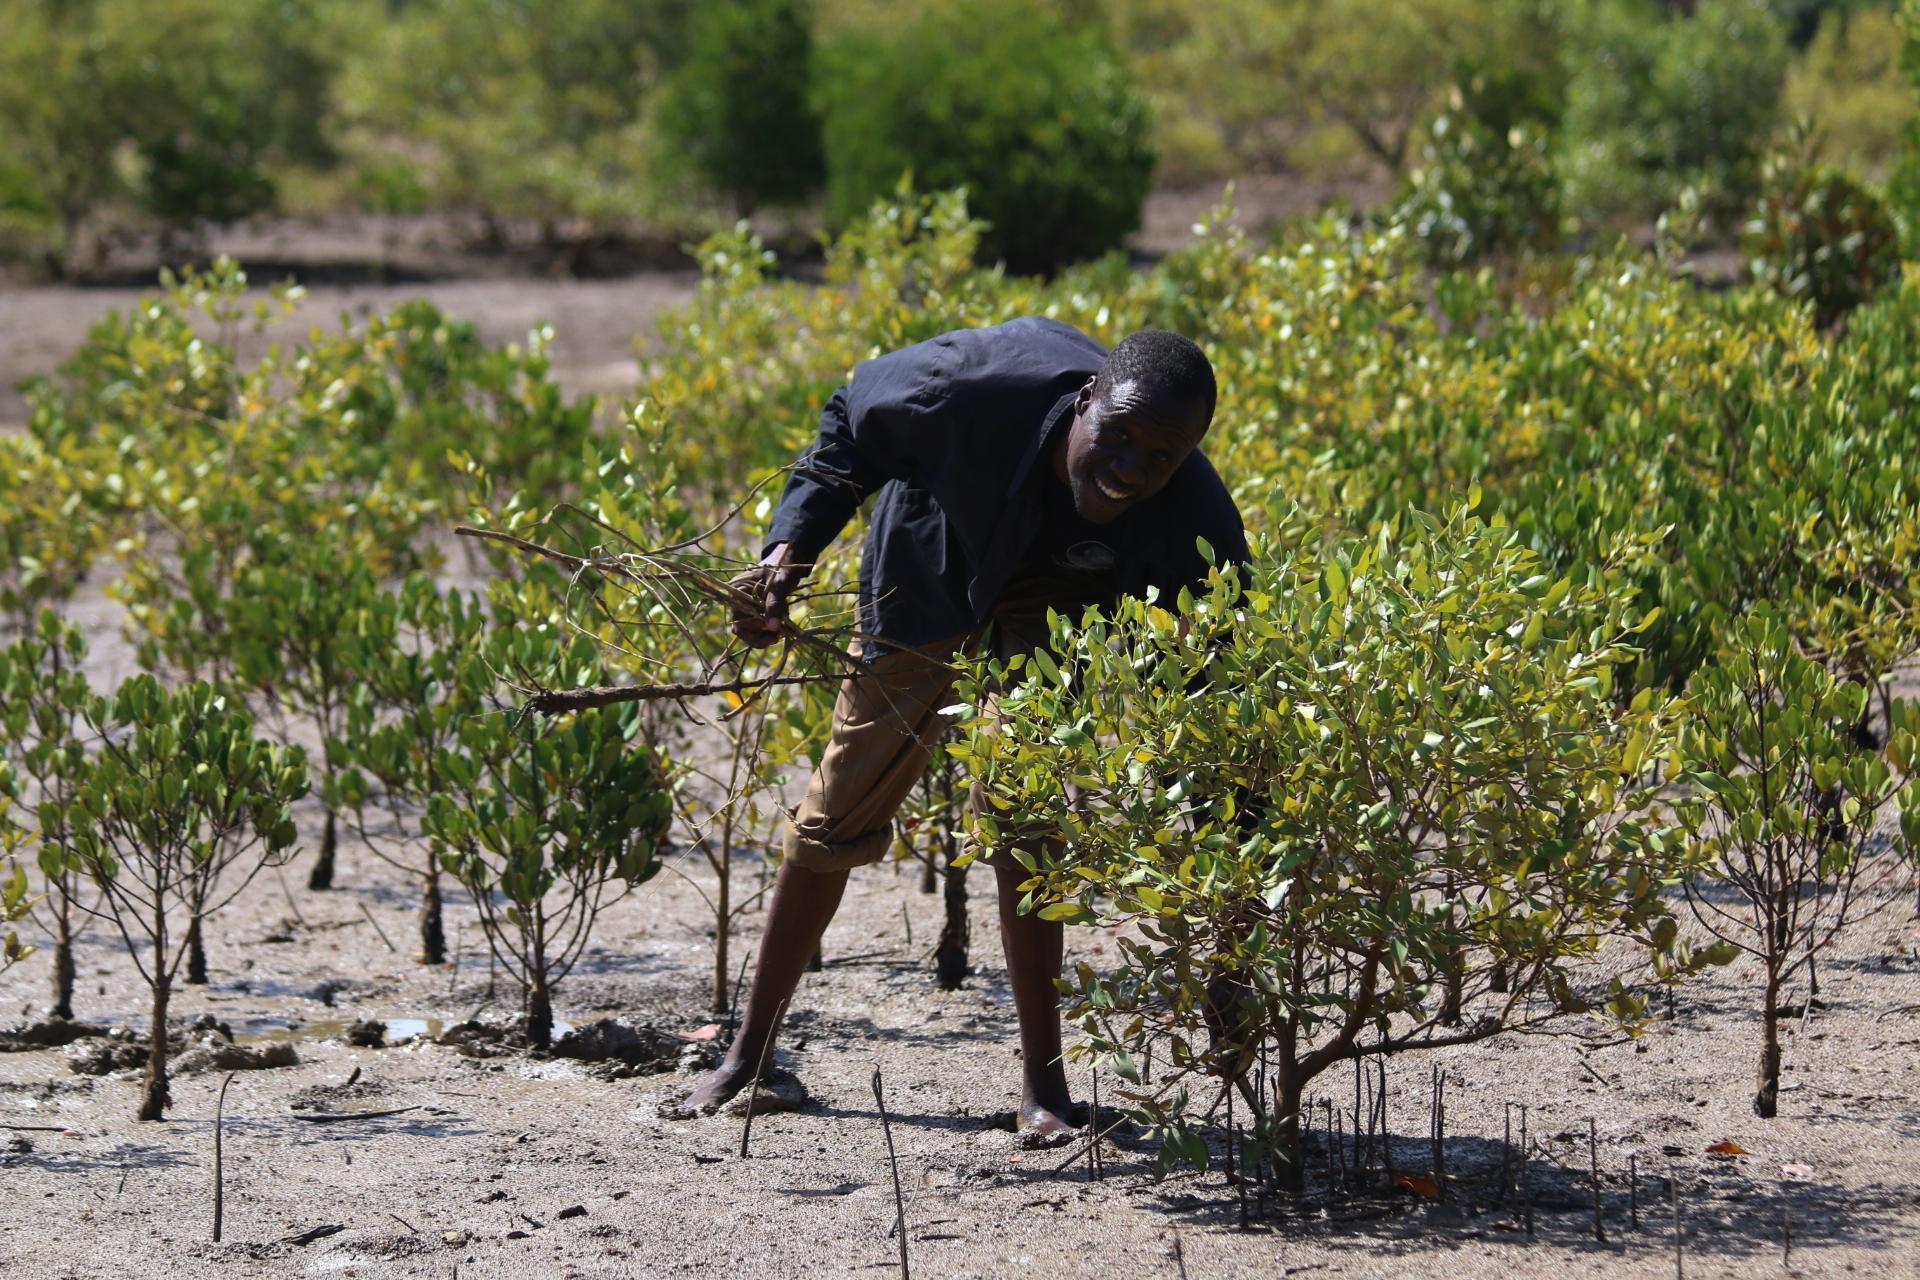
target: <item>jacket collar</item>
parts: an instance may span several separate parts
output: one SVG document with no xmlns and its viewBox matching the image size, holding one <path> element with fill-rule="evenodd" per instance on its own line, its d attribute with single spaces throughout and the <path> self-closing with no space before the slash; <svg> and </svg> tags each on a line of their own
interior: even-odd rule
<svg viewBox="0 0 1920 1280">
<path fill-rule="evenodd" d="M 1077 389 L 1062 396 L 1043 419 L 1040 427 L 1014 469 L 1004 497 L 1010 499 L 1017 495 L 1032 472 L 1037 461 L 1045 455 L 1055 442 L 1064 422 L 1070 426 L 1069 411 L 1078 393 Z"/>
</svg>

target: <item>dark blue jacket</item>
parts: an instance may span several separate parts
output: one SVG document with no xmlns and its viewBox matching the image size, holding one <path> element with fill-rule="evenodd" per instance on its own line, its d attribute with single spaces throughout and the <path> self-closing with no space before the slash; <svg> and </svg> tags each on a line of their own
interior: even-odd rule
<svg viewBox="0 0 1920 1280">
<path fill-rule="evenodd" d="M 952 332 L 862 363 L 822 412 L 820 434 L 792 471 L 766 535 L 764 549 L 790 542 L 797 562 L 813 564 L 867 497 L 877 491 L 860 571 L 860 627 L 898 647 L 923 645 L 974 630 L 985 623 L 1039 527 L 1048 453 L 1071 427 L 1074 395 L 1107 358 L 1101 345 L 1062 322 L 1026 316 L 1000 325 Z M 1104 528 L 1117 553 L 1122 590 L 1137 596 L 1156 586 L 1164 600 L 1206 577 L 1195 537 L 1205 537 L 1223 564 L 1248 557 L 1240 513 L 1205 455 L 1195 449 L 1165 488 Z"/>
</svg>

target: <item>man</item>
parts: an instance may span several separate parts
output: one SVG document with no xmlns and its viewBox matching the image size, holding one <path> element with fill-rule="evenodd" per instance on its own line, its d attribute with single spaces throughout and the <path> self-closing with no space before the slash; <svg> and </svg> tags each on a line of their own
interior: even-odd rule
<svg viewBox="0 0 1920 1280">
<path fill-rule="evenodd" d="M 765 606 L 734 621 L 737 635 L 758 646 L 780 639 L 789 598 L 866 497 L 877 492 L 860 571 L 859 617 L 870 673 L 846 682 L 836 704 L 829 745 L 788 830 L 742 1027 L 721 1065 L 682 1104 L 693 1111 L 719 1106 L 747 1086 L 842 894 L 851 868 L 881 860 L 892 841 L 892 820 L 928 761 L 953 681 L 946 662 L 963 649 L 1010 657 L 1046 641 L 1045 610 L 1070 611 L 1155 588 L 1167 600 L 1207 572 L 1195 539 L 1204 538 L 1224 562 L 1246 558 L 1239 512 L 1199 446 L 1217 397 L 1212 370 L 1200 348 L 1176 334 L 1148 329 L 1126 338 L 1111 354 L 1065 323 L 1030 316 L 988 328 L 957 331 L 865 362 L 825 406 L 819 435 L 791 476 L 769 529 L 762 563 L 733 584 Z M 1063 951 L 1062 926 L 1017 912 L 1025 873 L 1011 858 L 995 856 L 1001 932 L 1020 1031 L 1023 1071 L 1018 1127 L 1048 1140 L 1076 1127 L 1063 1067 L 1057 990 Z"/>
</svg>

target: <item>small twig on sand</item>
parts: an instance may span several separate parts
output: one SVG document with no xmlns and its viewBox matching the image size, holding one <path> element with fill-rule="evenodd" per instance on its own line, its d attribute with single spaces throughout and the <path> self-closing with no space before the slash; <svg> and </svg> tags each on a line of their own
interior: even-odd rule
<svg viewBox="0 0 1920 1280">
<path fill-rule="evenodd" d="M 1172 1234 L 1172 1251 L 1180 1280 L 1188 1280 L 1188 1274 L 1184 1258 L 1184 1253 L 1181 1238 L 1177 1230 Z"/>
<path fill-rule="evenodd" d="M 324 1224 L 282 1239 L 281 1243 L 297 1246 L 303 1246 L 340 1233 L 346 1230 L 345 1224 Z"/>
<path fill-rule="evenodd" d="M 362 913 L 386 946 L 390 953 L 397 950 L 391 940 L 385 933 L 364 902 L 360 902 L 359 906 Z"/>
<path fill-rule="evenodd" d="M 419 1229 L 403 1218 L 396 1214 L 389 1212 L 388 1216 L 408 1229 L 411 1234 L 420 1235 Z"/>
<path fill-rule="evenodd" d="M 1501 1152 L 1501 1165 L 1499 1195 L 1500 1202 L 1504 1203 L 1512 1187 L 1512 1115 L 1514 1103 L 1509 1100 L 1504 1103 L 1503 1130 L 1503 1142 Z"/>
<path fill-rule="evenodd" d="M 1639 1229 L 1638 1202 L 1637 1153 L 1629 1153 L 1629 1181 L 1630 1195 L 1629 1204 L 1630 1228 L 1637 1233 Z"/>
<path fill-rule="evenodd" d="M 401 1114 L 421 1109 L 421 1104 L 386 1110 L 310 1113 L 294 1113 L 292 1119 L 312 1123 L 329 1123 L 382 1118 Z"/>
<path fill-rule="evenodd" d="M 1099 1115 L 1100 1111 L 1099 1088 L 1099 1077 L 1097 1068 L 1092 1072 L 1091 1087 L 1091 1110 L 1089 1122 L 1091 1165 L 1094 1180 L 1104 1180 L 1103 1157 L 1099 1135 Z"/>
<path fill-rule="evenodd" d="M 882 1071 L 876 1064 L 870 1083 L 879 1113 L 887 1148 L 896 1202 L 896 1217 L 895 1230 L 898 1238 L 899 1260 L 902 1280 L 908 1280 L 909 1272 L 907 1234 L 904 1222 L 904 1201 L 895 1148 L 891 1136 L 890 1121 L 884 1101 Z"/>
<path fill-rule="evenodd" d="M 1530 1163 L 1531 1154 L 1528 1124 L 1528 1104 L 1517 1104 L 1520 1112 L 1520 1154 L 1518 1170 L 1519 1184 L 1525 1227 L 1529 1241 L 1534 1239 L 1534 1215 L 1531 1194 Z"/>
<path fill-rule="evenodd" d="M 870 961 L 898 956 L 899 951 L 898 947 L 889 947 L 867 952 L 856 953 L 831 960 L 821 960 L 818 968 L 850 966 Z M 814 959 L 819 959 L 818 951 Z"/>
<path fill-rule="evenodd" d="M 221 1242 L 223 1233 L 224 1190 L 223 1185 L 223 1132 L 224 1100 L 228 1088 L 238 1072 L 229 1072 L 222 1083 L 217 1100 L 214 1125 L 213 1206 L 212 1240 L 215 1244 Z"/>
<path fill-rule="evenodd" d="M 1087 1151 L 1077 1145 L 1060 1163 L 1046 1171 L 1049 1176 L 1065 1171 L 1087 1157 Z M 1127 1117 L 1123 1114 L 1109 1123 L 1105 1130 L 1090 1133 L 1088 1140 L 1089 1144 L 1101 1141 L 1127 1124 Z"/>
<path fill-rule="evenodd" d="M 731 1000 L 727 1011 L 725 1030 L 728 1045 L 731 1044 L 737 1024 L 737 1015 L 741 990 L 744 980 L 744 976 L 752 953 L 743 946 L 741 961 L 733 986 Z"/>
<path fill-rule="evenodd" d="M 1589 1150 L 1594 1234 L 1597 1242 L 1606 1243 L 1602 1218 L 1602 1198 L 1600 1178 L 1597 1159 L 1597 1128 L 1595 1120 L 1589 1117 Z"/>
<path fill-rule="evenodd" d="M 1684 1280 L 1684 1233 L 1681 1212 L 1680 1192 L 1677 1174 L 1670 1165 L 1668 1178 L 1671 1195 L 1673 1240 L 1676 1271 L 1676 1280 Z"/>
<path fill-rule="evenodd" d="M 288 904 L 296 919 L 303 929 L 310 927 L 286 883 L 280 867 L 275 865 L 274 872 Z"/>
<path fill-rule="evenodd" d="M 787 1001 L 783 1000 L 777 1008 L 773 1026 L 762 1048 L 753 1078 L 750 1083 L 747 1108 L 739 1153 L 739 1157 L 744 1159 L 748 1156 L 750 1135 L 761 1080 L 772 1046 L 784 1017 Z"/>
<path fill-rule="evenodd" d="M 48 1132 L 59 1133 L 69 1131 L 67 1126 L 0 1124 L 0 1130 L 20 1132 Z"/>
</svg>

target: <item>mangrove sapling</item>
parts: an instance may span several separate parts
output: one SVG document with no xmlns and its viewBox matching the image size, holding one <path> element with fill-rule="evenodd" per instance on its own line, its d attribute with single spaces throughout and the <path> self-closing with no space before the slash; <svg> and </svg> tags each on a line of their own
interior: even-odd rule
<svg viewBox="0 0 1920 1280">
<path fill-rule="evenodd" d="M 1123 600 L 1109 618 L 1055 619 L 1052 646 L 1021 665 L 977 664 L 961 691 L 969 706 L 1004 681 L 995 717 L 962 709 L 967 736 L 955 751 L 979 778 L 985 803 L 972 818 L 982 843 L 1010 843 L 1029 872 L 1023 907 L 1062 921 L 1127 925 L 1113 973 L 1080 964 L 1070 976 L 1084 1049 L 1131 1086 L 1123 1095 L 1162 1138 L 1162 1165 L 1209 1158 L 1185 1085 L 1196 1078 L 1227 1082 L 1247 1100 L 1288 1193 L 1303 1190 L 1299 1110 L 1308 1084 L 1338 1063 L 1474 1041 L 1590 1011 L 1630 1028 L 1648 1017 L 1644 991 L 1719 956 L 1689 952 L 1660 890 L 1680 856 L 1647 782 L 1672 735 L 1672 710 L 1649 690 L 1620 705 L 1613 672 L 1634 657 L 1633 629 L 1645 625 L 1627 582 L 1646 545 L 1627 543 L 1596 568 L 1556 579 L 1510 530 L 1473 519 L 1472 504 L 1443 523 L 1415 512 L 1366 538 L 1322 548 L 1317 530 L 1282 529 L 1303 550 L 1271 550 L 1239 574 L 1216 574 L 1175 606 Z M 1139 1063 L 1152 1040 L 1170 1045 L 1170 1060 L 1147 1087 Z M 1447 1026 L 1446 981 L 1459 975 L 1461 1024 Z M 1271 1066 L 1271 1093 L 1249 1082 L 1263 1051 Z M 1023 851 L 1036 836 L 1063 841 L 1056 856 Z M 1591 960 L 1606 939 L 1621 943 L 1604 968 Z M 1489 990 L 1498 964 L 1510 978 L 1505 995 Z M 1355 1114 L 1356 1135 L 1377 1120 Z"/>
<path fill-rule="evenodd" d="M 339 540 L 324 534 L 260 546 L 253 561 L 235 575 L 226 595 L 211 607 L 218 615 L 231 681 L 261 716 L 272 715 L 285 736 L 302 729 L 323 745 L 331 743 L 344 729 L 349 701 L 367 672 L 393 659 L 398 650 L 399 610 L 395 596 L 381 587 L 364 561 Z M 319 760 L 320 797 L 324 808 L 323 832 L 307 887 L 323 891 L 333 885 L 338 836 L 338 762 L 334 750 L 322 749 Z"/>
<path fill-rule="evenodd" d="M 694 886 L 713 913 L 715 948 L 709 995 L 716 1013 L 728 1008 L 732 922 L 761 895 L 735 905 L 731 877 L 736 852 L 771 820 L 786 763 L 802 750 L 817 756 L 836 686 L 861 664 L 846 651 L 847 632 L 814 625 L 817 618 L 845 605 L 846 593 L 813 593 L 795 600 L 781 645 L 766 651 L 743 647 L 731 633 L 733 610 L 758 608 L 730 583 L 755 561 L 730 554 L 719 541 L 740 507 L 702 530 L 678 494 L 674 470 L 663 462 L 661 423 L 635 410 L 636 439 L 596 469 L 606 483 L 538 520 L 516 502 L 500 513 L 503 529 L 460 528 L 461 535 L 527 555 L 567 573 L 565 597 L 570 630 L 599 640 L 605 670 L 633 675 L 636 683 L 567 689 L 534 682 L 525 709 L 545 716 L 628 703 L 638 707 L 639 738 L 672 763 L 675 819 L 716 876 L 717 893 Z M 698 720 L 722 743 L 722 751 L 677 750 L 686 740 L 688 718 Z M 537 533 L 545 543 L 518 536 Z"/>
<path fill-rule="evenodd" d="M 429 797 L 423 825 L 444 865 L 472 895 L 491 952 L 521 987 L 524 1035 L 531 1046 L 545 1049 L 552 1040 L 554 990 L 586 949 L 600 911 L 659 870 L 659 845 L 672 817 L 662 768 L 651 750 L 636 742 L 638 715 L 632 707 L 602 707 L 554 719 L 502 710 L 461 720 L 453 744 L 438 755 L 439 790 Z M 556 624 L 546 623 L 489 635 L 487 655 L 498 672 L 550 669 L 557 654 L 565 670 L 586 675 L 599 669 L 594 641 L 581 635 L 563 647 Z"/>
<path fill-rule="evenodd" d="M 1754 959 L 1762 977 L 1761 1042 L 1753 1107 L 1762 1119 L 1776 1116 L 1782 1063 L 1781 1008 L 1788 984 L 1829 947 L 1856 912 L 1856 883 L 1866 859 L 1865 845 L 1883 811 L 1898 806 L 1900 840 L 1910 848 L 1920 836 L 1920 784 L 1911 779 L 1920 755 L 1920 708 L 1899 699 L 1890 703 L 1888 736 L 1883 751 L 1864 749 L 1855 731 L 1869 691 L 1803 655 L 1782 614 L 1763 604 L 1729 626 L 1718 661 L 1700 668 L 1687 687 L 1689 710 L 1678 752 L 1688 796 L 1678 810 L 1687 827 L 1689 859 L 1711 882 L 1685 881 L 1686 898 L 1696 920 L 1718 939 Z"/>
<path fill-rule="evenodd" d="M 409 577 L 382 608 L 397 608 L 399 629 L 409 641 L 383 650 L 375 644 L 354 645 L 346 654 L 352 685 L 338 735 L 327 742 L 333 772 L 329 787 L 331 801 L 370 852 L 421 885 L 419 960 L 428 966 L 444 963 L 447 957 L 442 887 L 444 870 L 422 823 L 428 799 L 440 789 L 440 756 L 454 744 L 463 719 L 490 711 L 496 676 L 480 647 L 486 624 L 485 604 L 478 596 L 457 591 L 439 592 L 423 574 Z"/>
<path fill-rule="evenodd" d="M 86 647 L 82 632 L 44 609 L 30 630 L 0 652 L 0 763 L 11 763 L 23 791 L 18 803 L 22 823 L 30 817 L 53 824 L 30 830 L 33 859 L 41 872 L 42 891 L 33 917 L 52 940 L 50 1017 L 72 1019 L 75 970 L 74 946 L 81 920 L 93 901 L 86 876 L 69 856 L 64 814 L 86 753 L 78 729 L 79 716 L 92 690 L 80 668 Z"/>
<path fill-rule="evenodd" d="M 691 846 L 702 855 L 716 881 L 712 895 L 699 883 L 689 880 L 712 914 L 714 943 L 710 987 L 710 1010 L 718 1017 L 730 1008 L 731 935 L 735 921 L 764 895 L 764 888 L 735 903 L 731 879 L 737 851 L 767 830 L 779 810 L 768 801 L 780 776 L 763 747 L 769 715 L 749 715 L 707 721 L 724 745 L 721 765 L 709 768 L 682 758 L 673 761 L 676 777 L 671 789 L 675 819 Z M 730 709 L 740 706 L 738 694 L 722 697 Z M 647 737 L 658 753 L 661 739 L 657 733 Z"/>
<path fill-rule="evenodd" d="M 98 913 L 115 926 L 151 996 L 148 1059 L 139 1119 L 161 1119 L 168 1103 L 167 1016 L 175 977 L 185 956 L 182 923 L 210 917 L 240 892 L 259 870 L 291 847 L 297 838 L 289 807 L 308 790 L 304 753 L 254 737 L 252 718 L 203 681 L 168 690 L 148 674 L 126 680 L 111 697 L 90 697 L 83 712 L 93 749 L 57 819 L 67 830 L 71 855 L 103 891 Z"/>
</svg>

